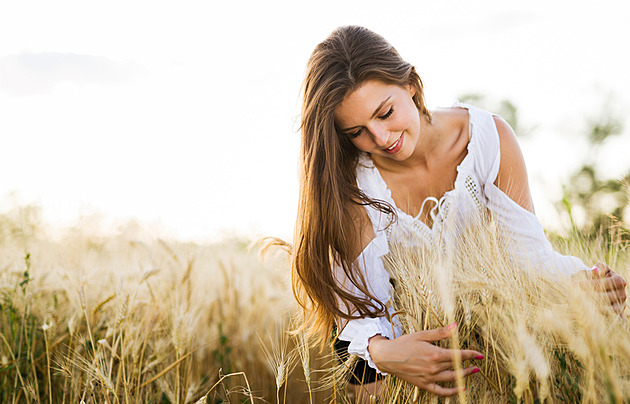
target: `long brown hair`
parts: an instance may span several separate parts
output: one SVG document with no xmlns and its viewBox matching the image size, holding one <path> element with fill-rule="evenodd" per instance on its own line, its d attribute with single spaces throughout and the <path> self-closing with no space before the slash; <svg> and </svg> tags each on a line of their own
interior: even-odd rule
<svg viewBox="0 0 630 404">
<path fill-rule="evenodd" d="M 336 126 L 333 113 L 344 97 L 369 80 L 375 80 L 402 86 L 411 85 L 415 90 L 413 100 L 419 111 L 430 120 L 431 116 L 424 103 L 422 83 L 413 66 L 403 60 L 395 49 L 381 36 L 365 28 L 357 26 L 345 26 L 337 29 L 315 48 L 308 62 L 306 75 L 303 85 L 303 99 L 301 115 L 301 138 L 300 195 L 292 262 L 292 275 L 293 291 L 299 303 L 307 312 L 306 322 L 314 327 L 313 331 L 323 331 L 319 336 L 322 343 L 330 336 L 336 318 L 351 319 L 384 315 L 385 302 L 381 302 L 372 295 L 364 278 L 353 263 L 360 230 L 356 224 L 357 205 L 370 206 L 395 218 L 394 208 L 383 201 L 371 199 L 360 190 L 356 183 L 356 168 L 360 152 Z M 341 267 L 347 278 L 367 297 L 359 297 L 342 288 L 335 280 L 333 266 Z"/>
</svg>

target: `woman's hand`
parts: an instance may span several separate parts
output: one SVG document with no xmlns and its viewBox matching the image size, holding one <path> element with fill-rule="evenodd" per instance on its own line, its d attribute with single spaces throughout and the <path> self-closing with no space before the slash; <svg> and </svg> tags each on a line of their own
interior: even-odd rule
<svg viewBox="0 0 630 404">
<path fill-rule="evenodd" d="M 612 308 L 617 314 L 621 314 L 625 308 L 625 303 L 627 296 L 625 289 L 626 285 L 626 280 L 603 263 L 597 263 L 590 272 L 590 276 L 584 283 L 588 289 L 595 291 L 598 295 L 598 299 Z"/>
<path fill-rule="evenodd" d="M 455 332 L 456 324 L 450 326 L 433 330 L 421 331 L 390 340 L 380 335 L 376 335 L 370 339 L 368 349 L 373 360 L 379 370 L 393 374 L 406 381 L 439 396 L 450 396 L 459 393 L 459 388 L 446 388 L 436 384 L 440 382 L 456 381 L 456 374 L 454 370 L 455 356 L 460 355 L 462 361 L 477 359 L 483 359 L 483 354 L 473 350 L 462 350 L 444 349 L 430 343 L 448 338 Z M 471 366 L 461 370 L 464 377 L 479 371 L 479 367 Z"/>
</svg>

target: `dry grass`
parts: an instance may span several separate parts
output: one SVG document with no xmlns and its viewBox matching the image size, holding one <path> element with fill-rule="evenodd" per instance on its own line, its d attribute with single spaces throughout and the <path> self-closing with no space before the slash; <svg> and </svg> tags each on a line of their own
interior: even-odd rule
<svg viewBox="0 0 630 404">
<path fill-rule="evenodd" d="M 439 327 L 457 321 L 458 331 L 454 338 L 443 342 L 443 347 L 473 349 L 483 353 L 486 359 L 475 364 L 481 368 L 480 374 L 465 379 L 466 391 L 458 397 L 458 402 L 493 403 L 518 402 L 532 403 L 539 402 L 624 402 L 630 398 L 630 325 L 570 279 L 555 278 L 533 266 L 519 265 L 517 269 L 505 252 L 508 248 L 491 221 L 485 219 L 482 223 L 461 231 L 456 248 L 428 249 L 423 250 L 394 245 L 386 259 L 388 269 L 396 278 L 396 310 L 402 313 L 398 318 L 405 333 Z M 591 254 L 578 254 L 585 262 L 594 263 L 610 257 L 609 250 L 616 249 L 614 268 L 627 279 L 629 274 L 627 247 L 619 236 L 607 247 L 601 239 L 581 249 Z M 386 402 L 396 393 L 396 402 L 412 402 L 414 388 L 392 378 L 386 378 Z M 419 402 L 433 402 L 434 396 L 420 393 Z"/>
<path fill-rule="evenodd" d="M 297 312 L 291 295 L 286 254 L 261 260 L 240 241 L 227 241 L 212 246 L 151 239 L 132 226 L 111 237 L 94 237 L 78 228 L 53 242 L 30 212 L 16 211 L 0 217 L 0 403 L 172 403 L 281 402 L 285 403 L 354 402 L 343 386 L 345 364 L 340 364 L 310 348 L 302 333 L 291 337 L 286 333 Z M 463 233 L 457 251 L 417 250 L 393 245 L 386 264 L 397 277 L 396 309 L 404 313 L 397 317 L 406 332 L 435 328 L 458 321 L 458 336 L 442 345 L 477 349 L 485 354 L 481 373 L 459 381 L 468 387 L 465 394 L 451 402 L 623 402 L 630 398 L 630 329 L 626 322 L 602 309 L 578 288 L 551 279 L 534 270 L 514 269 L 491 228 Z M 618 239 L 612 243 L 586 242 L 575 235 L 567 239 L 557 239 L 557 248 L 570 252 L 588 262 L 605 261 L 627 278 L 630 272 L 627 246 Z M 378 402 L 437 402 L 435 398 L 388 375 Z"/>
<path fill-rule="evenodd" d="M 211 402 L 275 401 L 277 375 L 267 362 L 258 336 L 263 337 L 267 350 L 275 351 L 276 336 L 283 334 L 295 306 L 290 290 L 286 255 L 268 258 L 264 263 L 241 241 L 235 240 L 213 245 L 200 245 L 152 239 L 133 226 L 128 226 L 117 236 L 97 237 L 75 228 L 57 241 L 50 240 L 36 219 L 25 223 L 23 212 L 15 211 L 0 217 L 0 337 L 0 402 L 108 403 L 192 403 L 204 397 Z M 287 403 L 308 396 L 306 384 L 297 377 L 289 381 L 289 368 L 281 368 Z M 293 346 L 285 345 L 284 354 L 293 353 Z"/>
</svg>

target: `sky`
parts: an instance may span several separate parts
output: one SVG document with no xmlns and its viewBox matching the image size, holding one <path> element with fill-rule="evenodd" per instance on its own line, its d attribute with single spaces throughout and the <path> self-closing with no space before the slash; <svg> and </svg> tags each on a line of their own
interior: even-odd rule
<svg viewBox="0 0 630 404">
<path fill-rule="evenodd" d="M 417 69 L 424 82 L 428 107 L 448 107 L 462 94 L 481 93 L 491 100 L 509 99 L 518 106 L 521 122 L 533 131 L 521 140 L 537 212 L 544 225 L 559 226 L 558 217 L 551 202 L 560 198 L 560 183 L 592 153 L 583 137 L 588 120 L 608 113 L 625 121 L 624 132 L 603 146 L 597 158 L 601 171 L 616 179 L 629 169 L 630 135 L 626 118 L 630 108 L 630 60 L 625 46 L 630 34 L 630 8 L 625 1 L 576 2 L 562 1 L 327 1 L 241 1 L 133 1 L 29 1 L 0 3 L 0 173 L 0 213 L 25 204 L 40 205 L 45 222 L 57 227 L 71 226 L 79 220 L 96 220 L 105 228 L 114 228 L 122 221 L 133 219 L 147 225 L 156 236 L 199 241 L 234 235 L 291 237 L 297 208 L 300 88 L 308 58 L 315 45 L 340 25 L 361 24 L 386 37 Z"/>
</svg>

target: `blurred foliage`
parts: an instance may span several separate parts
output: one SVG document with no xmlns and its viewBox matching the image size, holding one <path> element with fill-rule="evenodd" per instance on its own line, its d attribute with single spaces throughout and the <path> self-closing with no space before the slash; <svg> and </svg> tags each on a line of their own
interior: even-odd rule
<svg viewBox="0 0 630 404">
<path fill-rule="evenodd" d="M 584 135 L 588 143 L 588 151 L 582 159 L 583 165 L 571 174 L 568 181 L 563 187 L 563 198 L 556 205 L 561 212 L 567 212 L 573 231 L 578 231 L 592 238 L 600 234 L 606 236 L 608 229 L 614 227 L 616 223 L 627 221 L 628 208 L 630 203 L 630 169 L 620 179 L 604 178 L 598 169 L 597 162 L 606 157 L 601 155 L 601 148 L 610 138 L 620 135 L 623 131 L 623 122 L 621 118 L 613 113 L 611 108 L 604 107 L 603 111 L 596 117 L 586 119 L 587 129 Z M 629 235 L 625 234 L 624 239 L 630 239 Z"/>
<path fill-rule="evenodd" d="M 26 205 L 15 207 L 7 212 L 0 215 L 0 240 L 5 240 L 9 238 L 25 240 L 33 238 L 41 234 L 42 230 L 42 216 L 41 207 L 34 205 Z"/>
<path fill-rule="evenodd" d="M 487 96 L 479 93 L 465 93 L 458 97 L 459 101 L 465 103 L 473 105 L 497 115 L 501 116 L 514 130 L 516 135 L 520 137 L 525 137 L 534 132 L 535 127 L 524 126 L 519 117 L 517 105 L 508 99 L 494 100 Z"/>
<path fill-rule="evenodd" d="M 601 148 L 610 138 L 621 135 L 624 129 L 622 114 L 613 93 L 604 101 L 600 110 L 584 120 L 587 129 L 580 135 L 588 144 L 588 152 L 581 157 L 582 165 L 570 175 L 567 183 L 563 185 L 563 198 L 555 204 L 559 212 L 567 214 L 574 232 L 581 233 L 592 239 L 601 234 L 607 235 L 618 223 L 630 220 L 630 193 L 630 161 L 627 173 L 618 179 L 604 177 L 596 163 L 607 157 L 601 155 Z M 499 115 L 507 121 L 519 137 L 526 137 L 534 132 L 537 127 L 524 125 L 519 117 L 517 105 L 508 99 L 498 100 L 480 93 L 465 93 L 458 97 L 461 102 L 471 104 Z M 623 239 L 630 240 L 630 235 L 625 234 Z"/>
</svg>

